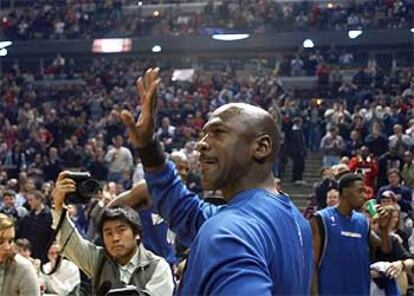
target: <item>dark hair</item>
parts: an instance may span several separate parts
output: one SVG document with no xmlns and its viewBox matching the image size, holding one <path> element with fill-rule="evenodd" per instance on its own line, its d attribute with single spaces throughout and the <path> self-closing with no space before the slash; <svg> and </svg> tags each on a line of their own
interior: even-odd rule
<svg viewBox="0 0 414 296">
<path fill-rule="evenodd" d="M 14 198 L 16 197 L 16 193 L 12 190 L 8 190 L 3 193 L 3 198 L 6 196 L 10 196 Z"/>
<path fill-rule="evenodd" d="M 339 193 L 342 194 L 344 188 L 347 188 L 353 185 L 355 182 L 360 181 L 364 182 L 364 177 L 358 174 L 350 173 L 346 173 L 348 174 L 345 174 L 339 179 L 338 188 Z"/>
<path fill-rule="evenodd" d="M 392 174 L 397 174 L 401 179 L 401 176 L 399 170 L 395 168 L 392 168 L 388 170 L 387 173 L 387 177 Z"/>
<path fill-rule="evenodd" d="M 108 221 L 119 220 L 127 223 L 131 227 L 134 234 L 142 234 L 142 228 L 141 221 L 137 213 L 132 208 L 125 206 L 119 206 L 111 208 L 105 208 L 100 220 L 99 227 L 100 233 L 102 237 L 103 231 L 103 227 L 104 223 Z"/>
<path fill-rule="evenodd" d="M 23 249 L 23 250 L 27 250 L 31 251 L 32 247 L 32 246 L 29 240 L 25 238 L 20 238 L 15 241 L 16 246 Z"/>
<path fill-rule="evenodd" d="M 42 201 L 43 202 L 45 201 L 45 197 L 43 193 L 42 192 L 38 190 L 33 190 L 35 191 L 31 191 L 27 194 L 30 194 L 34 195 L 35 198 Z"/>
</svg>

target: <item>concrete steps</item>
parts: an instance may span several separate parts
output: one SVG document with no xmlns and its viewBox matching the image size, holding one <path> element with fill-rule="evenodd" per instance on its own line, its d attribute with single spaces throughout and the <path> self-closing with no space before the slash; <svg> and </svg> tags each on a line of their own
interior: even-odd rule
<svg viewBox="0 0 414 296">
<path fill-rule="evenodd" d="M 303 211 L 307 205 L 309 197 L 313 192 L 313 184 L 320 181 L 320 170 L 322 166 L 322 155 L 317 152 L 310 152 L 306 160 L 305 165 L 304 180 L 307 182 L 304 184 L 297 184 L 290 182 L 292 174 L 292 163 L 290 159 L 286 166 L 284 174 L 282 177 L 282 187 L 283 191 L 289 195 L 300 210 Z"/>
</svg>

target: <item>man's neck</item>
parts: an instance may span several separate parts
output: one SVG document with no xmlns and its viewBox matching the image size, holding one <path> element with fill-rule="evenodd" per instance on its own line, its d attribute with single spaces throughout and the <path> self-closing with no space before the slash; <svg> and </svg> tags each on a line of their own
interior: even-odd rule
<svg viewBox="0 0 414 296">
<path fill-rule="evenodd" d="M 339 203 L 339 205 L 337 207 L 338 210 L 343 216 L 348 217 L 351 215 L 353 209 L 347 204 L 345 203 Z"/>
<path fill-rule="evenodd" d="M 265 176 L 264 175 L 260 176 L 260 173 L 256 173 L 252 170 L 247 176 L 243 177 L 237 182 L 235 182 L 235 186 L 228 186 L 225 188 L 220 188 L 222 192 L 224 199 L 228 202 L 237 194 L 243 191 L 254 189 L 263 189 L 275 194 L 277 194 L 277 191 L 274 186 L 274 180 L 273 176 L 271 172 Z"/>
<path fill-rule="evenodd" d="M 42 204 L 37 208 L 32 211 L 36 214 L 34 215 L 36 215 L 40 214 L 44 208 L 45 207 L 44 204 Z"/>
</svg>

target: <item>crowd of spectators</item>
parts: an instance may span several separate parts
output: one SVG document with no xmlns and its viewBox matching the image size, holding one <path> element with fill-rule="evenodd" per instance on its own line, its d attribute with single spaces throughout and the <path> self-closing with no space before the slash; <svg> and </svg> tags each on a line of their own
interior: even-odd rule
<svg viewBox="0 0 414 296">
<path fill-rule="evenodd" d="M 197 11 L 188 11 L 178 3 L 172 8 L 156 10 L 149 14 L 143 14 L 139 2 L 115 0 L 108 1 L 45 1 L 28 2 L 12 9 L 2 16 L 1 31 L 6 38 L 27 40 L 36 39 L 57 39 L 92 38 L 106 36 L 178 35 L 195 35 L 239 31 L 245 31 L 257 33 L 316 30 L 346 30 L 359 28 L 366 29 L 392 29 L 412 27 L 414 6 L 411 0 L 394 0 L 344 1 L 339 3 L 313 2 L 308 1 L 287 3 L 267 0 L 241 0 L 223 1 L 219 4 L 209 0 Z M 141 1 L 145 5 L 148 1 Z M 160 3 L 164 1 L 154 1 Z"/>
<path fill-rule="evenodd" d="M 282 119 L 284 139 L 279 159 L 275 164 L 275 174 L 284 178 L 284 167 L 290 157 L 294 162 L 292 181 L 301 183 L 308 151 L 320 150 L 324 157 L 324 167 L 337 166 L 363 174 L 371 197 L 378 197 L 382 202 L 384 194 L 399 205 L 405 219 L 411 215 L 411 194 L 414 181 L 414 170 L 412 153 L 414 145 L 413 120 L 414 79 L 412 69 L 394 69 L 390 72 L 380 70 L 374 66 L 358 70 L 351 81 L 331 80 L 329 84 L 331 99 L 300 100 L 294 93 L 284 89 L 277 71 L 265 71 L 254 73 L 246 80 L 240 78 L 233 72 L 215 74 L 206 80 L 196 75 L 192 82 L 179 83 L 171 81 L 171 73 L 167 70 L 161 74 L 162 81 L 159 88 L 159 120 L 157 134 L 168 154 L 178 149 L 189 158 L 193 183 L 199 183 L 199 170 L 195 143 L 210 111 L 228 102 L 245 102 L 261 106 Z M 21 69 L 17 64 L 3 75 L 0 82 L 1 97 L 0 116 L 0 190 L 2 194 L 1 211 L 16 220 L 17 237 L 27 239 L 32 245 L 32 256 L 43 264 L 49 260 L 46 246 L 51 234 L 38 229 L 48 229 L 51 222 L 50 205 L 50 193 L 59 172 L 65 169 L 82 169 L 90 171 L 93 177 L 102 182 L 105 193 L 103 199 L 107 203 L 118 194 L 131 188 L 134 183 L 143 178 L 142 166 L 135 151 L 126 140 L 125 128 L 118 117 L 123 107 L 133 111 L 136 117 L 140 111 L 139 100 L 136 95 L 135 80 L 148 64 L 124 60 L 95 59 L 86 70 L 72 69 L 66 79 L 82 79 L 85 83 L 64 92 L 52 86 L 38 89 L 35 85 L 35 75 Z M 91 206 L 71 206 L 69 214 L 81 234 L 92 240 L 96 238 L 96 233 L 91 226 Z M 335 177 L 329 170 L 324 170 L 324 179 L 315 189 L 315 206 L 320 208 L 333 203 Z M 48 75 L 69 71 L 62 63 L 63 57 L 57 57 Z M 407 236 L 407 247 L 414 250 L 414 244 L 410 244 Z M 200 184 L 193 184 L 194 188 L 200 188 Z M 316 51 L 311 55 L 322 55 Z"/>
</svg>

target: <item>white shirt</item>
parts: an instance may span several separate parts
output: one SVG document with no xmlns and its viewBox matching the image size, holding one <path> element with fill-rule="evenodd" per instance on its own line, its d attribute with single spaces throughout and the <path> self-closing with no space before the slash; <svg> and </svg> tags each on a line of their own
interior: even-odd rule
<svg viewBox="0 0 414 296">
<path fill-rule="evenodd" d="M 65 296 L 69 294 L 76 286 L 80 284 L 80 275 L 79 268 L 73 263 L 66 259 L 62 259 L 61 264 L 57 271 L 51 275 L 47 275 L 43 274 L 41 275 L 46 287 L 46 291 L 50 293 L 55 293 L 60 296 Z M 49 262 L 44 265 L 44 272 L 49 273 L 51 269 L 51 263 Z"/>
<path fill-rule="evenodd" d="M 107 161 L 109 165 L 109 171 L 112 173 L 117 173 L 130 172 L 133 167 L 133 157 L 131 151 L 126 147 L 121 146 L 123 147 L 118 148 L 114 147 L 110 148 L 105 157 L 105 161 Z"/>
</svg>

